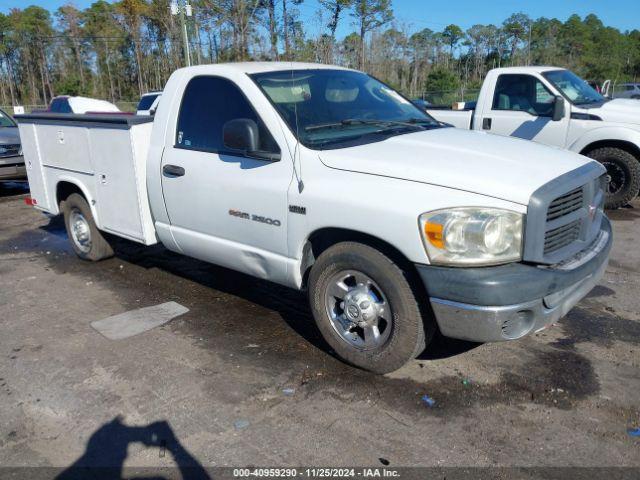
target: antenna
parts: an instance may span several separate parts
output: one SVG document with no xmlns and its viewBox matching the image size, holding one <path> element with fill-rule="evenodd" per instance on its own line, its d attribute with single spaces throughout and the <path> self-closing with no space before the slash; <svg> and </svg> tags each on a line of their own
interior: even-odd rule
<svg viewBox="0 0 640 480">
<path fill-rule="evenodd" d="M 294 149 L 294 153 L 293 164 L 294 172 L 298 181 L 298 190 L 300 194 L 303 191 L 304 185 L 302 178 L 302 164 L 299 160 L 299 146 L 300 142 L 299 137 L 299 127 L 297 107 L 297 103 L 294 96 L 292 95 L 294 102 L 294 114 L 295 118 L 296 138 L 296 144 Z M 294 80 L 294 76 L 293 61 L 290 61 L 291 67 L 291 85 L 292 93 L 293 95 Z M 296 160 L 299 164 L 299 173 L 296 167 Z"/>
</svg>

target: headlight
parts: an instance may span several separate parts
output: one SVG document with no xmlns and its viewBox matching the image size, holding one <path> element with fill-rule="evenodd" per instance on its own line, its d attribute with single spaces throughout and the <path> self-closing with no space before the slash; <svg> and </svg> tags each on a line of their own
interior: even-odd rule
<svg viewBox="0 0 640 480">
<path fill-rule="evenodd" d="M 435 211 L 422 214 L 419 220 L 422 237 L 430 260 L 433 264 L 448 265 L 492 265 L 521 260 L 523 220 L 522 214 L 506 210 L 490 208 L 462 207 Z"/>
</svg>

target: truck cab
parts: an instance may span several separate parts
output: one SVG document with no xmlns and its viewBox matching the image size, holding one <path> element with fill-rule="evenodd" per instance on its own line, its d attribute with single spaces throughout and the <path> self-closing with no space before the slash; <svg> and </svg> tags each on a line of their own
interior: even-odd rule
<svg viewBox="0 0 640 480">
<path fill-rule="evenodd" d="M 477 103 L 473 107 L 459 111 L 444 109 L 428 109 L 429 113 L 439 120 L 451 123 L 460 128 L 467 128 L 499 135 L 515 137 L 569 150 L 599 160 L 607 169 L 609 179 L 606 204 L 608 208 L 619 208 L 638 195 L 640 188 L 640 102 L 622 99 L 611 100 L 604 97 L 571 71 L 555 67 L 510 67 L 491 70 L 485 79 Z"/>
</svg>

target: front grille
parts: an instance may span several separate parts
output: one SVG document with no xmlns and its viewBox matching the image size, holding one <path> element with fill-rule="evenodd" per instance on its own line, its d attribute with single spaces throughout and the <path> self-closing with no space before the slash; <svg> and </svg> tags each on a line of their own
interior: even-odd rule
<svg viewBox="0 0 640 480">
<path fill-rule="evenodd" d="M 568 193 L 557 198 L 551 202 L 547 211 L 547 222 L 551 221 L 569 214 L 579 209 L 583 206 L 584 188 L 580 187 Z"/>
<path fill-rule="evenodd" d="M 20 144 L 9 144 L 1 145 L 0 143 L 0 158 L 3 157 L 8 157 L 15 156 L 19 155 L 20 148 Z"/>
<path fill-rule="evenodd" d="M 605 170 L 595 162 L 589 162 L 556 178 L 534 191 L 529 201 L 527 212 L 523 258 L 527 262 L 552 265 L 562 262 L 587 248 L 600 233 L 603 214 L 604 194 L 601 177 Z"/>
<path fill-rule="evenodd" d="M 570 223 L 546 232 L 544 244 L 544 254 L 546 255 L 562 248 L 570 244 L 579 238 L 581 227 L 581 220 L 579 219 Z"/>
</svg>

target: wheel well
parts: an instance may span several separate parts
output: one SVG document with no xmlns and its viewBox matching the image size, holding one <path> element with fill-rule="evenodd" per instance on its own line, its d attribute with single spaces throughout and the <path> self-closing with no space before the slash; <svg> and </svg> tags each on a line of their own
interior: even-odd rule
<svg viewBox="0 0 640 480">
<path fill-rule="evenodd" d="M 303 289 L 307 287 L 308 276 L 312 266 L 317 258 L 325 251 L 335 244 L 347 241 L 362 243 L 378 250 L 387 256 L 402 269 L 409 278 L 410 283 L 414 284 L 415 280 L 419 279 L 415 266 L 406 257 L 406 256 L 391 244 L 377 237 L 365 233 L 339 228 L 323 228 L 312 233 L 305 244 L 303 250 L 303 257 L 301 267 L 301 271 L 303 283 Z M 415 285 L 421 285 L 420 281 Z"/>
<path fill-rule="evenodd" d="M 56 199 L 58 206 L 64 201 L 72 194 L 76 193 L 82 196 L 86 200 L 85 196 L 81 189 L 76 185 L 70 182 L 64 181 L 59 182 L 56 188 Z"/>
<path fill-rule="evenodd" d="M 360 232 L 338 228 L 323 228 L 312 233 L 303 248 L 303 258 L 301 267 L 302 279 L 302 288 L 306 289 L 308 285 L 308 277 L 315 259 L 326 250 L 337 243 L 348 241 L 358 242 L 376 249 L 391 259 L 403 272 L 417 300 L 425 326 L 425 333 L 430 332 L 432 333 L 439 328 L 429 302 L 427 290 L 414 264 L 401 252 L 391 244 L 377 237 Z M 432 319 L 432 323 L 427 323 L 428 319 Z M 430 343 L 430 337 L 425 342 Z"/>
<path fill-rule="evenodd" d="M 589 153 L 597 149 L 602 148 L 617 148 L 623 150 L 632 155 L 638 160 L 640 161 L 640 147 L 630 142 L 619 140 L 604 140 L 602 141 L 595 142 L 585 147 L 580 153 L 583 155 L 588 156 Z"/>
</svg>

